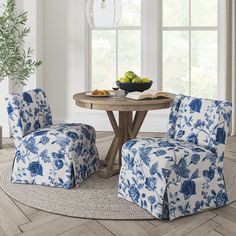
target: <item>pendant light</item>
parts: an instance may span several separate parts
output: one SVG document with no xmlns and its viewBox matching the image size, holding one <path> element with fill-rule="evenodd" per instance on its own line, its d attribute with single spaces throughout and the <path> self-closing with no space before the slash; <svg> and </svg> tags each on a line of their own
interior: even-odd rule
<svg viewBox="0 0 236 236">
<path fill-rule="evenodd" d="M 120 20 L 121 16 L 121 0 L 87 0 L 86 5 L 86 14 L 88 22 L 91 28 L 112 28 L 117 26 Z"/>
</svg>

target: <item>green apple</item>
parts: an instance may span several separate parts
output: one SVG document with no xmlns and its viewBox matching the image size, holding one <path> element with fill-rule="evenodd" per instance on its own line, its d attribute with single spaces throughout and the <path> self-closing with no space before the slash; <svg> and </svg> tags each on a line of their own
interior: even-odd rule
<svg viewBox="0 0 236 236">
<path fill-rule="evenodd" d="M 119 79 L 119 82 L 122 83 L 130 83 L 130 79 L 128 78 L 123 77 Z"/>
<path fill-rule="evenodd" d="M 131 80 L 135 79 L 136 77 L 137 79 L 137 75 L 135 74 L 131 74 L 129 75 L 125 78 L 129 78 Z"/>
<path fill-rule="evenodd" d="M 137 77 L 132 80 L 132 83 L 142 83 L 142 79 L 141 78 L 137 76 Z"/>
<path fill-rule="evenodd" d="M 133 76 L 134 72 L 132 71 L 128 71 L 125 73 L 125 77 L 129 78 Z"/>
<path fill-rule="evenodd" d="M 150 83 L 151 81 L 149 78 L 145 77 L 142 79 L 142 83 Z"/>
</svg>

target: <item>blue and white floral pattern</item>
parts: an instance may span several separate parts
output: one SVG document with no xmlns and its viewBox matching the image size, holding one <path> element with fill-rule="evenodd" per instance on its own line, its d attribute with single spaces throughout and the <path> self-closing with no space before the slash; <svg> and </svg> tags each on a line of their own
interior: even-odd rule
<svg viewBox="0 0 236 236">
<path fill-rule="evenodd" d="M 172 220 L 179 217 L 199 212 L 206 209 L 220 207 L 226 205 L 228 200 L 225 185 L 223 173 L 223 166 L 224 152 L 228 131 L 231 116 L 232 104 L 228 102 L 200 99 L 182 95 L 179 95 L 175 98 L 169 118 L 169 127 L 166 138 L 141 138 L 132 140 L 123 145 L 122 152 L 122 165 L 119 182 L 118 196 L 134 203 L 149 211 L 154 216 L 159 219 L 164 219 L 168 218 Z"/>
<path fill-rule="evenodd" d="M 97 149 L 95 145 L 95 132 L 94 128 L 88 125 L 80 124 L 67 124 L 53 125 L 50 109 L 44 92 L 41 88 L 19 94 L 11 94 L 6 98 L 8 115 L 14 139 L 15 147 L 15 156 L 12 175 L 12 183 L 34 184 L 68 189 L 73 187 L 77 187 L 91 174 L 97 171 L 99 163 Z"/>
</svg>

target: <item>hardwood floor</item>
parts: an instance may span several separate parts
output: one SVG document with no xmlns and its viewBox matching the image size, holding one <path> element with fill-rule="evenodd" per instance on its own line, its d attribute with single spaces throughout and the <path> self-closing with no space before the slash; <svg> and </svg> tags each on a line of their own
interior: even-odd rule
<svg viewBox="0 0 236 236">
<path fill-rule="evenodd" d="M 108 236 L 112 235 L 125 236 L 129 235 L 134 236 L 164 236 L 162 235 L 171 236 L 175 235 L 200 236 L 206 235 L 211 236 L 218 236 L 223 235 L 236 236 L 236 202 L 232 203 L 226 207 L 183 218 L 178 219 L 172 222 L 155 220 L 145 221 L 100 221 L 67 217 L 53 214 L 34 209 L 19 203 L 13 200 L 5 194 L 3 190 L 0 189 L 0 236 L 11 235 L 24 235 L 35 236 L 39 235 L 50 236 L 58 235 L 69 236 Z M 14 154 L 13 144 L 11 139 L 3 139 L 3 148 L 0 152 L 0 169 L 11 164 Z M 227 145 L 226 152 L 227 157 L 236 162 L 236 137 L 230 137 Z M 99 132 L 97 135 L 98 141 L 107 136 L 112 136 L 112 133 L 108 132 Z M 143 133 L 142 136 L 157 136 L 157 134 Z"/>
</svg>

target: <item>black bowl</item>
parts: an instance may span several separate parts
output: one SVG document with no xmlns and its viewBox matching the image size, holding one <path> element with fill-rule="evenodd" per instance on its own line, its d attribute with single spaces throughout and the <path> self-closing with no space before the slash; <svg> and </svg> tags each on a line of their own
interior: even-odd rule
<svg viewBox="0 0 236 236">
<path fill-rule="evenodd" d="M 148 83 L 121 83 L 118 81 L 117 80 L 117 85 L 120 89 L 125 91 L 126 92 L 136 92 L 134 91 L 142 92 L 146 90 L 150 89 L 153 83 L 153 81 L 151 81 Z"/>
</svg>

